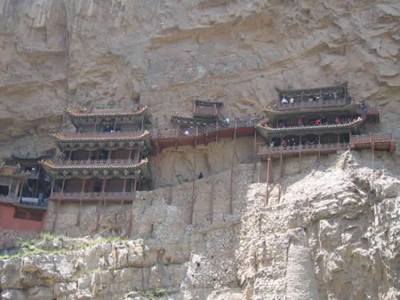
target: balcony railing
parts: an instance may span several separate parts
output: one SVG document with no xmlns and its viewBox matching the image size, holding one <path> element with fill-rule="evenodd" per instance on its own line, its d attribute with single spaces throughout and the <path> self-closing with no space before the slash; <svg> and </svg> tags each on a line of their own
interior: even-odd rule
<svg viewBox="0 0 400 300">
<path fill-rule="evenodd" d="M 340 150 L 345 150 L 349 148 L 349 144 L 347 143 L 330 143 L 326 144 L 321 144 L 303 145 L 287 146 L 265 147 L 260 147 L 258 153 L 260 155 L 267 155 L 277 153 L 282 153 L 303 152 L 313 151 L 317 152 L 319 151 L 323 152 L 325 151 Z"/>
<path fill-rule="evenodd" d="M 326 100 L 308 101 L 308 99 L 304 99 L 302 100 L 298 98 L 294 100 L 294 103 L 285 103 L 279 102 L 279 103 L 275 105 L 275 109 L 280 110 L 287 110 L 308 109 L 317 108 L 338 107 L 347 105 L 351 103 L 351 100 L 347 98 L 335 99 L 330 100 Z M 290 98 L 286 100 L 290 101 Z"/>
<path fill-rule="evenodd" d="M 142 131 L 144 130 L 124 130 L 126 131 L 108 132 L 63 132 L 56 135 L 56 137 L 60 139 L 71 140 L 77 140 L 98 139 L 114 139 L 135 138 L 139 137 L 146 132 Z"/>
<path fill-rule="evenodd" d="M 17 205 L 29 207 L 38 208 L 47 208 L 48 204 L 47 200 L 41 201 L 27 201 L 23 198 L 20 200 L 21 201 L 15 204 Z M 37 197 L 36 200 L 38 200 Z"/>
<path fill-rule="evenodd" d="M 237 119 L 230 121 L 223 119 L 219 122 L 217 121 L 207 126 L 203 126 L 195 128 L 175 128 L 160 130 L 154 130 L 152 133 L 152 138 L 155 139 L 176 138 L 187 137 L 192 137 L 202 135 L 209 135 L 221 131 L 226 130 L 230 130 L 236 128 L 253 128 L 265 118 L 263 117 L 257 117 L 250 119 Z"/>
<path fill-rule="evenodd" d="M 370 133 L 372 134 L 356 135 L 351 135 L 350 138 L 350 143 L 359 142 L 372 142 L 389 141 L 393 141 L 393 137 L 391 133 Z"/>
<path fill-rule="evenodd" d="M 71 166 L 94 166 L 105 165 L 103 166 L 112 165 L 127 165 L 136 164 L 140 162 L 132 159 L 127 159 L 111 160 L 113 159 L 105 160 L 64 160 L 60 158 L 56 158 L 58 159 L 53 160 L 53 162 L 60 165 Z"/>
</svg>

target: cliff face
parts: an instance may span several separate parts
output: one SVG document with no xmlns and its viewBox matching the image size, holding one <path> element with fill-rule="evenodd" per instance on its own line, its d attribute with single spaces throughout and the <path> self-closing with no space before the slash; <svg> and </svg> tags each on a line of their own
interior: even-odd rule
<svg viewBox="0 0 400 300">
<path fill-rule="evenodd" d="M 360 155 L 347 152 L 323 160 L 318 166 L 312 157 L 303 162 L 301 174 L 295 161 L 286 163 L 283 181 L 283 196 L 278 204 L 278 183 L 271 184 L 270 204 L 265 204 L 266 183 L 257 183 L 258 171 L 249 164 L 235 167 L 233 214 L 229 213 L 229 171 L 196 182 L 196 200 L 193 225 L 188 225 L 191 184 L 174 187 L 172 202 L 165 190 L 140 193 L 134 208 L 134 232 L 130 240 L 112 240 L 81 238 L 59 238 L 47 239 L 29 248 L 31 255 L 25 257 L 0 261 L 0 288 L 3 299 L 150 299 L 158 297 L 164 299 L 205 299 L 210 300 L 233 299 L 292 299 L 301 300 L 318 299 L 391 300 L 400 298 L 399 240 L 399 213 L 400 175 L 392 157 L 381 154 L 373 169 L 367 153 Z M 57 232 L 72 235 L 93 233 L 96 221 L 94 207 L 82 207 L 81 224 L 77 223 L 77 207 L 69 206 L 59 213 Z M 102 218 L 99 234 L 125 227 L 127 220 L 110 206 Z"/>
<path fill-rule="evenodd" d="M 399 69 L 399 27 L 400 5 L 392 1 L 267 1 L 263 0 L 241 1 L 211 1 L 207 0 L 185 1 L 128 1 L 122 0 L 102 1 L 24 0 L 20 1 L 4 0 L 0 4 L 0 98 L 2 109 L 0 114 L 2 155 L 6 156 L 13 152 L 38 152 L 54 148 L 48 137 L 49 131 L 57 130 L 61 127 L 63 110 L 66 106 L 114 103 L 127 107 L 139 101 L 150 106 L 154 125 L 162 128 L 169 125 L 169 119 L 172 112 L 190 113 L 192 99 L 197 98 L 209 98 L 224 101 L 226 114 L 230 117 L 257 114 L 261 107 L 277 98 L 276 88 L 294 88 L 330 85 L 349 81 L 351 95 L 355 98 L 378 103 L 383 117 L 382 129 L 392 129 L 396 124 L 400 84 Z"/>
<path fill-rule="evenodd" d="M 62 205 L 55 224 L 54 205 L 50 206 L 46 228 L 71 237 L 50 239 L 33 246 L 39 254 L 0 262 L 0 290 L 2 299 L 141 299 L 159 296 L 165 299 L 327 299 L 396 299 L 400 297 L 399 275 L 399 167 L 395 155 L 376 153 L 375 166 L 371 165 L 370 153 L 344 153 L 326 158 L 318 165 L 315 157 L 284 160 L 283 198 L 278 203 L 278 178 L 271 186 L 269 206 L 265 205 L 265 165 L 253 163 L 253 140 L 245 138 L 237 140 L 234 152 L 229 138 L 197 148 L 197 172 L 202 171 L 206 177 L 195 182 L 193 225 L 189 224 L 192 207 L 193 148 L 165 149 L 159 157 L 151 157 L 151 165 L 157 190 L 138 193 L 133 207 L 107 204 L 101 216 L 96 234 L 97 212 L 95 205 Z M 162 0 L 146 1 L 116 0 L 106 1 L 84 0 L 2 0 L 0 4 L 0 126 L 0 156 L 6 157 L 13 153 L 41 153 L 55 148 L 48 134 L 66 125 L 63 115 L 65 107 L 116 104 L 124 108 L 140 103 L 149 105 L 153 127 L 161 129 L 168 126 L 171 113 L 190 114 L 194 98 L 218 99 L 224 103 L 223 113 L 231 118 L 259 114 L 262 107 L 276 100 L 276 88 L 293 88 L 325 86 L 348 81 L 351 97 L 377 104 L 381 114 L 381 124 L 371 130 L 394 130 L 399 124 L 400 71 L 400 4 L 393 1 L 307 1 Z M 133 214 L 131 239 L 121 241 L 85 238 L 85 235 L 125 235 L 131 212 Z M 230 211 L 230 178 L 233 178 L 232 215 Z M 231 173 L 232 155 L 236 155 L 236 165 Z"/>
</svg>

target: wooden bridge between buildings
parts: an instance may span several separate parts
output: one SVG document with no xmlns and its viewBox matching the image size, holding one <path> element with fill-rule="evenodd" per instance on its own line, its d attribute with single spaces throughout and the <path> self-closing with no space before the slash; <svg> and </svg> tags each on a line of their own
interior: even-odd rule
<svg viewBox="0 0 400 300">
<path fill-rule="evenodd" d="M 159 152 L 166 148 L 171 147 L 187 146 L 188 145 L 192 146 L 200 144 L 204 144 L 206 145 L 211 142 L 218 142 L 219 138 L 251 137 L 255 135 L 255 126 L 266 118 L 264 116 L 251 119 L 241 119 L 233 120 L 231 123 L 221 126 L 218 121 L 207 126 L 188 128 L 176 128 L 160 130 L 156 130 L 152 132 L 151 139 L 154 149 Z"/>
</svg>

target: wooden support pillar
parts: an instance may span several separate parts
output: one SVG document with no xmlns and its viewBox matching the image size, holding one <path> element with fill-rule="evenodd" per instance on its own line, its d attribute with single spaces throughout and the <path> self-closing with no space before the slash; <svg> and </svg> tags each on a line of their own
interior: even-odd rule
<svg viewBox="0 0 400 300">
<path fill-rule="evenodd" d="M 98 117 L 95 118 L 95 123 L 94 132 L 98 131 L 97 130 Z"/>
<path fill-rule="evenodd" d="M 375 155 L 375 143 L 373 142 L 371 142 L 372 159 L 372 171 L 374 172 Z"/>
<path fill-rule="evenodd" d="M 103 204 L 103 199 L 99 202 L 99 203 L 97 207 L 97 211 L 96 228 L 96 233 L 98 232 L 100 220 L 101 219 Z M 103 179 L 102 186 L 102 194 L 101 192 L 102 197 L 104 197 L 105 188 L 106 182 L 107 179 Z"/>
<path fill-rule="evenodd" d="M 180 128 L 175 128 L 175 149 L 178 149 L 179 143 L 179 132 Z"/>
<path fill-rule="evenodd" d="M 171 205 L 172 201 L 173 193 L 173 187 L 172 189 L 173 183 L 173 175 L 175 174 L 174 170 L 175 164 L 175 155 L 173 155 L 172 160 L 170 175 L 169 182 L 169 194 L 168 205 Z"/>
<path fill-rule="evenodd" d="M 141 126 L 140 130 L 143 131 L 144 127 L 144 115 L 142 115 L 141 120 Z"/>
<path fill-rule="evenodd" d="M 39 163 L 37 174 L 36 185 L 35 183 L 34 197 L 38 197 L 38 194 L 39 180 L 41 172 L 41 166 Z"/>
<path fill-rule="evenodd" d="M 132 228 L 133 216 L 134 201 L 135 201 L 137 185 L 137 180 L 135 177 L 134 182 L 134 184 L 132 192 L 133 192 L 133 197 L 131 205 L 131 209 L 129 219 L 128 226 L 127 237 L 129 238 L 131 235 Z"/>
<path fill-rule="evenodd" d="M 61 200 L 58 200 L 55 208 L 55 218 L 54 218 L 52 226 L 51 233 L 55 233 L 53 232 L 55 231 L 58 217 L 58 212 L 60 208 L 61 202 Z"/>
<path fill-rule="evenodd" d="M 268 157 L 267 164 L 267 171 L 266 188 L 266 206 L 268 206 L 269 200 L 269 189 L 270 173 L 270 167 L 271 157 Z"/>
<path fill-rule="evenodd" d="M 83 179 L 81 190 L 81 195 L 79 203 L 78 215 L 77 220 L 77 225 L 79 226 L 81 222 L 81 217 L 82 201 L 82 197 L 84 193 L 85 187 L 85 186 L 87 179 L 85 179 L 87 178 Z"/>
<path fill-rule="evenodd" d="M 300 135 L 299 140 L 299 173 L 303 172 L 302 171 L 302 145 L 301 147 L 302 139 Z"/>
<path fill-rule="evenodd" d="M 13 178 L 11 178 L 10 181 L 9 185 L 8 196 L 12 196 L 13 193 L 12 192 Z"/>
<path fill-rule="evenodd" d="M 102 201 L 103 202 L 102 200 L 98 203 L 97 208 L 97 212 L 96 225 L 95 232 L 97 233 L 99 229 L 101 214 Z"/>
<path fill-rule="evenodd" d="M 115 117 L 114 123 L 113 126 L 113 130 L 115 133 L 116 129 L 117 121 L 118 117 Z"/>
<path fill-rule="evenodd" d="M 318 149 L 318 163 L 320 162 L 321 152 L 321 137 L 319 133 L 318 136 L 318 147 L 317 145 Z"/>
<path fill-rule="evenodd" d="M 64 190 L 65 184 L 66 179 L 63 179 L 61 191 L 61 194 L 64 194 Z"/>
<path fill-rule="evenodd" d="M 53 196 L 55 183 L 55 179 L 53 179 L 52 182 L 51 190 L 50 194 L 50 198 Z"/>
<path fill-rule="evenodd" d="M 196 158 L 197 150 L 196 148 L 197 144 L 197 140 L 195 140 L 193 155 L 193 171 L 192 190 L 192 196 L 190 213 L 189 222 L 191 224 L 193 224 L 193 217 L 195 202 L 195 190 L 196 172 Z"/>
<path fill-rule="evenodd" d="M 279 180 L 279 190 L 278 199 L 278 203 L 280 203 L 281 196 L 282 192 L 282 184 L 283 168 L 283 155 L 281 152 L 280 157 L 280 163 Z"/>
<path fill-rule="evenodd" d="M 253 156 L 254 170 L 256 169 L 257 157 L 258 153 L 257 155 L 257 132 L 258 131 L 254 130 L 254 143 Z"/>
<path fill-rule="evenodd" d="M 233 142 L 232 153 L 231 172 L 230 185 L 230 189 L 229 214 L 233 214 L 233 190 L 234 172 L 235 163 L 236 153 L 236 145 L 237 127 L 237 123 L 236 123 L 234 131 Z"/>
<path fill-rule="evenodd" d="M 216 141 L 215 139 L 216 144 L 218 144 L 219 132 L 219 123 L 217 119 L 216 121 Z"/>
</svg>

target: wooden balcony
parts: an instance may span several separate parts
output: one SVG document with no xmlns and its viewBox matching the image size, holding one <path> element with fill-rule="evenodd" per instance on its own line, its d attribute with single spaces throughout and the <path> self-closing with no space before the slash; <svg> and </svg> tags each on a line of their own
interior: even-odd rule
<svg viewBox="0 0 400 300">
<path fill-rule="evenodd" d="M 345 150 L 349 149 L 349 143 L 331 143 L 329 144 L 324 144 L 304 145 L 288 146 L 266 147 L 259 147 L 258 151 L 258 155 L 263 159 L 271 158 L 276 159 L 281 157 L 289 157 L 293 156 L 295 157 L 301 155 L 324 154 L 328 154 L 335 153 L 340 150 Z"/>
<path fill-rule="evenodd" d="M 149 131 L 133 130 L 132 131 L 112 132 L 61 132 L 53 135 L 58 141 L 67 142 L 77 142 L 75 143 L 90 141 L 94 142 L 103 141 L 135 141 L 148 139 L 150 135 Z"/>
<path fill-rule="evenodd" d="M 326 108 L 332 108 L 343 107 L 347 106 L 351 104 L 351 100 L 344 98 L 340 99 L 333 100 L 322 100 L 314 101 L 302 100 L 298 100 L 293 103 L 277 103 L 273 108 L 276 110 L 281 111 L 285 111 L 308 110 L 322 110 Z"/>
<path fill-rule="evenodd" d="M 313 126 L 303 126 L 285 127 L 279 128 L 271 127 L 264 125 L 256 125 L 257 130 L 263 138 L 267 138 L 270 136 L 280 136 L 286 134 L 286 135 L 291 134 L 295 134 L 299 135 L 313 133 L 333 132 L 337 133 L 344 132 L 348 132 L 353 129 L 357 129 L 359 126 L 363 124 L 367 117 L 363 116 L 357 119 L 347 123 L 339 124 L 332 124 Z"/>
<path fill-rule="evenodd" d="M 253 137 L 255 132 L 255 126 L 262 121 L 265 117 L 258 117 L 254 118 L 231 120 L 233 121 L 221 125 L 220 122 L 216 121 L 205 126 L 197 126 L 190 128 L 176 128 L 161 130 L 154 130 L 152 133 L 152 140 L 153 146 L 159 150 L 165 148 L 174 146 L 176 147 L 186 145 L 194 145 L 194 143 L 201 144 L 206 144 L 209 142 L 216 141 L 220 138 L 233 138 L 236 133 L 236 137 L 244 137 L 249 136 Z"/>
<path fill-rule="evenodd" d="M 388 151 L 391 153 L 395 153 L 395 141 L 391 133 L 369 133 L 371 134 L 359 135 L 350 135 L 350 148 L 354 150 L 370 149 Z"/>
<path fill-rule="evenodd" d="M 137 178 L 143 176 L 147 177 L 150 176 L 148 166 L 148 159 L 146 158 L 138 162 L 131 160 L 85 160 L 81 161 L 67 160 L 63 160 L 57 159 L 53 161 L 43 161 L 42 164 L 46 171 L 51 177 L 56 179 L 81 178 Z"/>
</svg>

